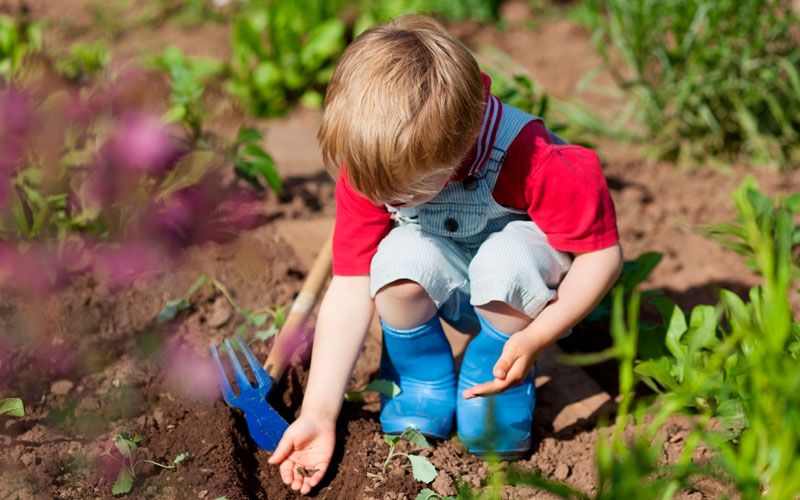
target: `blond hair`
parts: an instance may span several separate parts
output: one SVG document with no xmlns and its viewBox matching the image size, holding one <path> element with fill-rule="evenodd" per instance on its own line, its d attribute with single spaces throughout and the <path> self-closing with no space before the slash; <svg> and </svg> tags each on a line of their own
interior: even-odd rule
<svg viewBox="0 0 800 500">
<path fill-rule="evenodd" d="M 348 46 L 337 65 L 327 89 L 323 121 L 318 134 L 326 169 L 335 176 L 341 163 L 345 165 L 349 184 L 374 202 L 404 201 L 415 195 L 425 195 L 440 187 L 431 185 L 431 179 L 447 170 L 454 170 L 476 138 L 482 122 L 485 105 L 485 90 L 477 62 L 465 47 L 432 18 L 421 15 L 406 15 L 365 31 Z"/>
</svg>

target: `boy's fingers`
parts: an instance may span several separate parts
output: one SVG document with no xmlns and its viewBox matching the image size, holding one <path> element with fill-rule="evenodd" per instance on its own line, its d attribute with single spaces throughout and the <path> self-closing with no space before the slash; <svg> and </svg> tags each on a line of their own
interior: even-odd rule
<svg viewBox="0 0 800 500">
<path fill-rule="evenodd" d="M 289 485 L 293 482 L 294 476 L 294 470 L 295 466 L 290 460 L 286 460 L 280 464 L 279 471 L 280 469 L 281 478 L 285 485 Z"/>
<path fill-rule="evenodd" d="M 493 369 L 493 376 L 498 379 L 505 379 L 507 373 L 511 365 L 512 364 L 501 357 L 496 363 Z"/>
<path fill-rule="evenodd" d="M 327 469 L 328 463 L 324 463 L 316 465 L 316 470 L 311 477 L 304 477 L 303 485 L 300 490 L 303 495 L 308 494 L 321 480 L 325 473 Z"/>
<path fill-rule="evenodd" d="M 277 447 L 273 453 L 271 457 L 268 458 L 268 463 L 274 465 L 278 464 L 282 462 L 288 457 L 291 452 L 293 448 L 293 441 L 288 436 L 284 435 L 283 439 L 281 439 Z"/>
<path fill-rule="evenodd" d="M 317 465 L 317 470 L 312 476 L 309 480 L 312 487 L 316 486 L 323 478 L 328 467 L 329 463 L 323 463 Z"/>
<path fill-rule="evenodd" d="M 519 357 L 514 347 L 506 343 L 500 357 L 493 367 L 493 376 L 498 379 L 505 379 L 516 361 Z"/>
<path fill-rule="evenodd" d="M 503 380 L 499 380 L 495 379 L 466 389 L 463 393 L 464 399 L 470 399 L 474 397 L 496 393 L 502 391 L 507 386 L 507 382 Z"/>
<path fill-rule="evenodd" d="M 305 478 L 298 470 L 297 472 L 297 467 L 294 467 L 292 472 L 294 477 L 291 487 L 294 490 L 301 490 L 304 482 Z"/>
</svg>

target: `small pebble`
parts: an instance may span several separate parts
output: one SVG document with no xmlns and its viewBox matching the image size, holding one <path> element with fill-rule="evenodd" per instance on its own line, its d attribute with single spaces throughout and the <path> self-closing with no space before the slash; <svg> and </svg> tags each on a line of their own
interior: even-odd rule
<svg viewBox="0 0 800 500">
<path fill-rule="evenodd" d="M 201 499 L 206 497 L 208 493 L 208 490 L 203 490 L 199 492 L 198 497 L 201 498 Z"/>
<path fill-rule="evenodd" d="M 62 396 L 68 394 L 74 386 L 74 383 L 69 380 L 64 379 L 55 382 L 51 385 L 50 392 L 55 395 Z"/>
<path fill-rule="evenodd" d="M 233 313 L 227 302 L 227 299 L 223 296 L 216 299 L 212 306 L 212 310 L 207 319 L 208 325 L 214 328 L 218 328 L 227 323 Z"/>
<path fill-rule="evenodd" d="M 570 472 L 569 467 L 563 462 L 558 464 L 553 474 L 556 479 L 563 480 L 568 477 Z"/>
</svg>

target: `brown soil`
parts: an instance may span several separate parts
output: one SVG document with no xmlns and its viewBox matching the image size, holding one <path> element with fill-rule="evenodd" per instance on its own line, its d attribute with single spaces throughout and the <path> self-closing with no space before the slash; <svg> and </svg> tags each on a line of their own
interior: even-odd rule
<svg viewBox="0 0 800 500">
<path fill-rule="evenodd" d="M 272 221 L 225 245 L 211 243 L 188 250 L 180 263 L 163 273 L 138 280 L 125 289 L 112 289 L 81 279 L 44 305 L 9 296 L 0 301 L 0 397 L 22 397 L 27 415 L 19 420 L 0 416 L 0 499 L 65 499 L 112 498 L 113 459 L 101 457 L 116 433 L 125 430 L 145 436 L 138 457 L 169 463 L 181 452 L 189 455 L 173 472 L 146 465 L 139 468 L 129 498 L 283 499 L 297 496 L 280 481 L 277 469 L 266 462 L 270 453 L 258 449 L 249 438 L 243 415 L 221 401 L 207 347 L 231 336 L 241 320 L 218 294 L 205 288 L 192 299 L 192 306 L 166 327 L 153 320 L 166 301 L 180 297 L 200 273 L 208 273 L 227 286 L 241 306 L 251 308 L 290 303 L 308 269 L 306 261 L 293 252 Z M 629 145 L 597 141 L 616 206 L 623 246 L 628 259 L 647 251 L 661 251 L 665 258 L 645 286 L 662 288 L 683 307 L 715 302 L 720 286 L 743 294 L 758 281 L 738 256 L 696 234 L 695 226 L 732 219 L 731 191 L 746 173 L 756 174 L 767 193 L 800 189 L 800 176 L 737 166 L 724 173 L 711 170 L 683 171 L 669 164 L 646 162 Z M 375 397 L 367 396 L 367 403 L 345 403 L 338 425 L 336 453 L 326 478 L 311 494 L 316 498 L 397 500 L 414 498 L 423 487 L 398 458 L 382 473 L 388 448 L 380 432 Z M 533 32 L 516 20 L 529 15 L 524 3 L 514 2 L 504 10 L 511 26 L 505 31 L 465 23 L 453 31 L 471 44 L 491 42 L 519 61 L 552 93 L 567 99 L 584 73 L 598 63 L 584 30 L 563 19 L 543 19 Z M 299 109 L 285 119 L 258 122 L 267 132 L 267 147 L 281 167 L 287 190 L 278 198 L 267 194 L 263 208 L 273 221 L 330 218 L 334 211 L 332 183 L 324 172 L 314 138 L 319 121 L 319 111 Z M 557 431 L 540 411 L 535 422 L 535 442 L 530 455 L 512 465 L 522 470 L 534 470 L 590 493 L 597 488 L 593 455 L 599 432 L 596 417 Z M 215 25 L 189 31 L 166 24 L 125 34 L 119 51 L 132 56 L 142 45 L 151 50 L 172 42 L 201 55 L 218 56 L 228 53 L 226 27 Z M 431 487 L 441 495 L 456 494 L 455 485 L 485 486 L 490 467 L 468 453 L 452 438 L 418 453 L 429 458 L 441 473 Z M 273 405 L 290 421 L 299 410 L 307 370 L 296 365 L 273 392 Z M 377 376 L 381 340 L 369 337 L 350 386 L 357 390 Z M 689 425 L 681 419 L 672 419 L 665 428 L 664 461 L 678 457 Z M 85 13 L 73 5 L 62 12 L 58 1 L 30 2 L 34 17 L 74 16 L 77 27 L 87 23 Z M 717 498 L 729 493 L 717 482 L 704 482 L 678 496 L 686 499 Z M 555 498 L 522 486 L 504 486 L 502 498 Z M 585 350 L 609 341 L 599 338 L 570 338 L 562 344 L 569 350 Z M 613 395 L 613 366 L 588 371 Z M 605 96 L 582 96 L 603 112 L 620 105 Z M 54 40 L 73 39 L 80 30 L 63 28 L 52 35 Z M 548 390 L 539 390 L 539 407 L 548 407 Z M 216 127 L 236 126 L 237 120 L 229 114 Z M 260 345 L 255 352 L 263 360 L 270 345 Z"/>
</svg>

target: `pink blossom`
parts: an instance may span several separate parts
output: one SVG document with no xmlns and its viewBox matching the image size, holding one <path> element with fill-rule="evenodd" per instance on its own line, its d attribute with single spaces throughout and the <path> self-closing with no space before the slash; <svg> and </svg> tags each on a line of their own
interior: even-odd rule
<svg viewBox="0 0 800 500">
<path fill-rule="evenodd" d="M 163 171 L 169 164 L 174 155 L 176 149 L 156 118 L 147 115 L 135 114 L 124 120 L 122 129 L 118 135 L 112 139 L 108 145 L 107 157 L 111 164 L 135 171 L 150 173 L 157 173 Z"/>
<path fill-rule="evenodd" d="M 129 285 L 133 279 L 149 275 L 158 271 L 167 264 L 166 257 L 158 248 L 146 241 L 127 242 L 115 247 L 102 247 L 94 250 L 94 260 L 95 270 L 102 281 L 112 288 Z"/>
<path fill-rule="evenodd" d="M 210 403 L 218 399 L 220 394 L 218 378 L 215 365 L 209 357 L 200 357 L 191 349 L 182 345 L 174 345 L 166 350 L 164 358 L 164 368 L 167 374 L 165 382 L 179 394 L 188 399 L 200 400 L 202 402 Z"/>
</svg>

